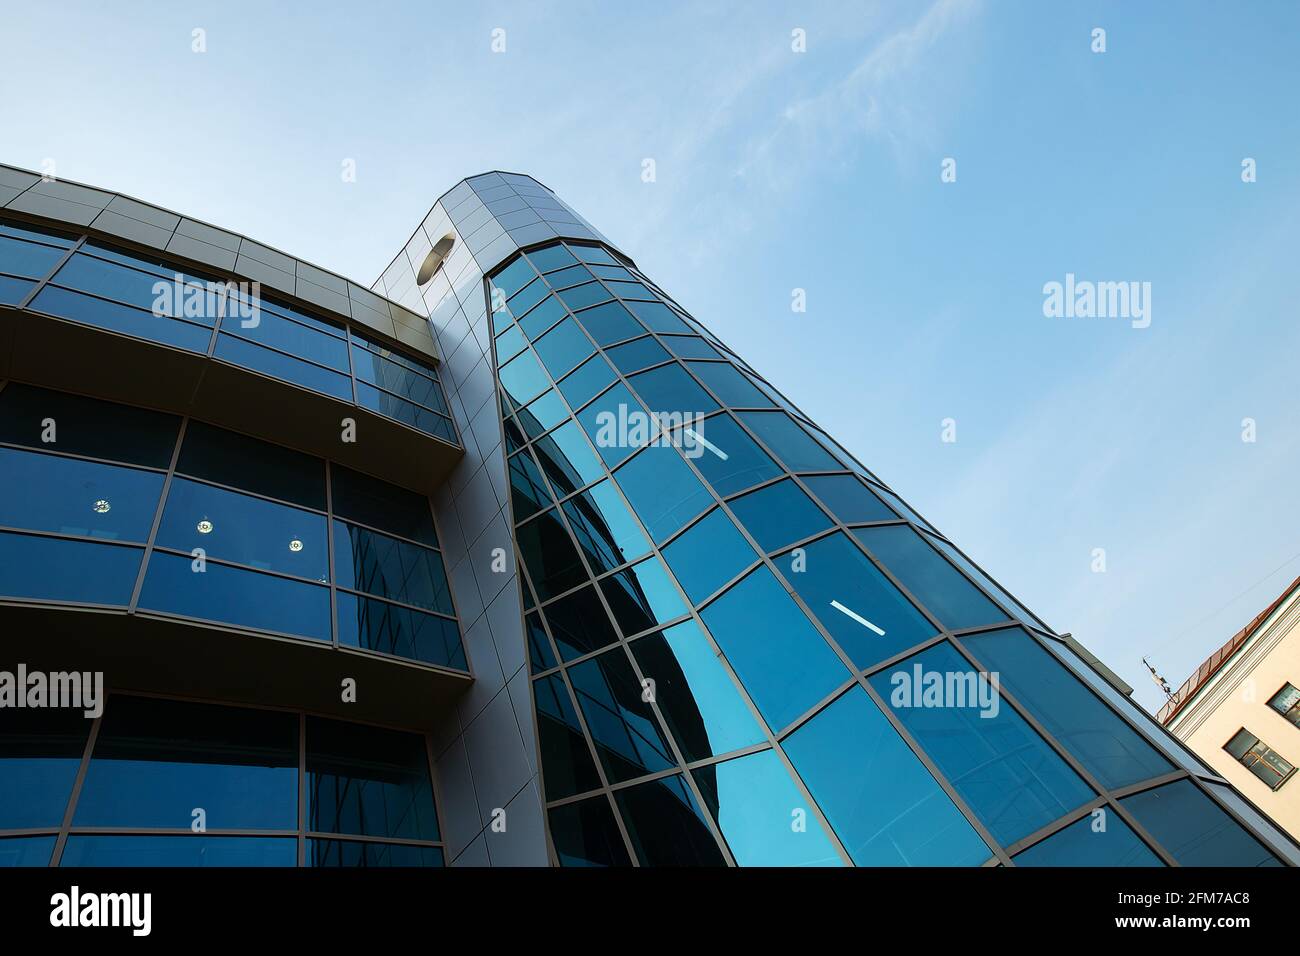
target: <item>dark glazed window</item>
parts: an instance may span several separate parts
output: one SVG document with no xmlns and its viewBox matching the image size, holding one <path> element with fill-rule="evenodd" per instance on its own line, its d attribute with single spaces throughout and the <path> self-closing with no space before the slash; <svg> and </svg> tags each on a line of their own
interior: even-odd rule
<svg viewBox="0 0 1300 956">
<path fill-rule="evenodd" d="M 1189 780 L 1180 780 L 1167 785 L 1135 794 L 1121 800 L 1121 805 L 1131 812 L 1141 826 L 1183 866 L 1230 867 L 1281 866 L 1280 862 L 1257 840 Z"/>
<path fill-rule="evenodd" d="M 335 514 L 436 548 L 438 541 L 428 500 L 422 496 L 336 464 L 331 466 L 333 510 Z"/>
<path fill-rule="evenodd" d="M 1268 702 L 1271 707 L 1293 724 L 1300 726 L 1300 689 L 1287 682 Z"/>
<path fill-rule="evenodd" d="M 793 472 L 813 471 L 840 471 L 841 465 L 796 422 L 783 411 L 769 412 L 743 412 L 738 414 L 741 419 L 780 460 Z"/>
<path fill-rule="evenodd" d="M 0 525 L 63 534 L 143 543 L 147 541 L 164 479 L 162 474 L 132 468 L 0 447 Z"/>
<path fill-rule="evenodd" d="M 872 685 L 997 840 L 1007 846 L 1094 798 L 1091 789 L 1010 706 L 981 687 L 975 669 L 951 645 L 939 644 L 869 678 Z M 937 680 L 938 704 L 932 694 Z"/>
<path fill-rule="evenodd" d="M 0 595 L 34 599 L 49 599 L 118 606 L 129 604 L 143 552 L 140 548 L 98 544 L 80 541 L 54 539 L 0 531 Z M 85 574 L 86 568 L 95 568 L 95 574 Z"/>
<path fill-rule="evenodd" d="M 774 732 L 787 726 L 846 681 L 850 673 L 766 567 L 759 567 L 700 613 L 703 620 Z"/>
<path fill-rule="evenodd" d="M 629 382 L 651 410 L 658 413 L 693 415 L 700 416 L 716 410 L 720 407 L 688 374 L 681 365 L 674 362 L 630 377 Z"/>
<path fill-rule="evenodd" d="M 594 585 L 589 585 L 544 607 L 543 612 L 561 657 L 567 662 L 618 641 L 618 635 L 603 608 Z"/>
<path fill-rule="evenodd" d="M 645 330 L 625 307 L 617 302 L 608 302 L 601 305 L 579 312 L 576 317 L 598 345 L 603 347 L 644 334 Z"/>
<path fill-rule="evenodd" d="M 188 423 L 176 470 L 191 476 L 323 511 L 326 505 L 324 464 L 320 459 L 196 421 Z"/>
<path fill-rule="evenodd" d="M 307 844 L 307 865 L 313 867 L 353 868 L 396 867 L 441 867 L 445 864 L 441 848 L 415 845 L 315 839 L 308 839 Z"/>
<path fill-rule="evenodd" d="M 1133 832 L 1118 816 L 1107 812 L 1104 829 L 1098 829 L 1092 815 L 1088 815 L 1017 855 L 1012 859 L 1016 866 L 1041 867 L 1161 867 L 1165 864 Z"/>
<path fill-rule="evenodd" d="M 181 420 L 170 415 L 10 382 L 0 393 L 0 441 L 47 451 L 55 451 L 160 468 L 169 466 Z M 42 439 L 52 436 L 52 443 Z"/>
<path fill-rule="evenodd" d="M 1239 731 L 1224 745 L 1224 749 L 1245 766 L 1272 790 L 1277 790 L 1288 781 L 1295 771 L 1295 767 L 1288 761 L 1249 731 L 1244 728 Z"/>
<path fill-rule="evenodd" d="M 554 509 L 516 527 L 516 540 L 531 582 L 540 600 L 544 601 L 563 593 L 585 582 L 588 578 L 578 554 L 556 511 Z"/>
<path fill-rule="evenodd" d="M 607 355 L 617 368 L 626 375 L 634 373 L 642 369 L 667 360 L 671 357 L 667 351 L 649 335 L 606 350 Z"/>
<path fill-rule="evenodd" d="M 605 476 L 598 459 L 576 423 L 569 421 L 534 443 L 533 450 L 552 485 L 561 496 L 567 495 L 588 484 Z"/>
<path fill-rule="evenodd" d="M 516 521 L 523 521 L 540 511 L 550 506 L 553 502 L 540 469 L 529 451 L 523 450 L 510 457 L 508 462 L 510 481 L 513 516 Z"/>
<path fill-rule="evenodd" d="M 570 524 L 594 573 L 601 574 L 642 556 L 650 550 L 650 543 L 622 500 L 612 482 L 605 480 L 565 503 L 564 508 Z"/>
<path fill-rule="evenodd" d="M 66 709 L 16 709 L 7 706 L 0 714 L 0 830 L 15 829 L 56 828 L 61 825 L 78 771 L 92 721 L 81 711 Z M 0 857 L 23 848 L 0 841 Z M 48 863 L 49 853 L 40 865 Z M 25 687 L 17 693 L 27 693 Z"/>
<path fill-rule="evenodd" d="M 870 492 L 862 481 L 851 475 L 834 475 L 830 476 L 809 476 L 803 479 L 814 495 L 831 510 L 834 515 L 846 524 L 896 520 L 898 516 L 882 503 L 880 499 Z"/>
<path fill-rule="evenodd" d="M 703 814 L 682 777 L 678 774 L 658 780 L 617 791 L 616 798 L 633 847 L 642 866 L 726 866 L 726 861 L 709 829 Z"/>
<path fill-rule="evenodd" d="M 774 404 L 741 372 L 734 365 L 715 362 L 703 362 L 697 361 L 688 363 L 691 369 L 718 398 L 725 405 L 732 408 L 770 407 Z"/>
<path fill-rule="evenodd" d="M 675 764 L 670 748 L 649 705 L 643 698 L 643 689 L 622 649 L 616 648 L 569 669 L 569 675 L 579 704 L 607 776 L 611 782 L 619 782 L 667 769 Z"/>
<path fill-rule="evenodd" d="M 855 686 L 785 740 L 786 752 L 853 859 L 859 866 L 979 866 L 993 854 L 863 690 Z"/>
<path fill-rule="evenodd" d="M 189 830 L 195 821 L 194 808 L 201 808 L 206 829 L 297 829 L 298 717 L 292 713 L 115 695 L 107 706 L 75 812 L 74 826 L 150 827 Z"/>
<path fill-rule="evenodd" d="M 342 590 L 336 593 L 339 644 L 356 647 L 461 670 L 468 669 L 456 622 L 451 619 L 425 613 L 377 599 L 367 599 Z"/>
<path fill-rule="evenodd" d="M 661 561 L 654 556 L 600 581 L 600 586 L 625 637 L 635 635 L 655 625 L 669 621 L 686 613 L 687 608 Z"/>
<path fill-rule="evenodd" d="M 654 696 L 685 759 L 690 762 L 724 754 L 762 742 L 765 737 L 719 658 L 693 619 L 633 641 L 630 646 L 645 678 L 654 682 Z"/>
<path fill-rule="evenodd" d="M 548 812 L 549 830 L 560 864 L 567 867 L 599 867 L 630 866 L 631 862 L 607 798 L 602 796 L 553 808 Z"/>
<path fill-rule="evenodd" d="M 308 716 L 307 721 L 306 754 L 307 813 L 308 827 L 312 831 L 437 841 L 439 836 L 425 739 L 419 735 Z"/>
<path fill-rule="evenodd" d="M 53 835 L 23 838 L 8 838 L 0 839 L 0 869 L 12 867 L 44 867 L 49 865 L 57 838 Z"/>
<path fill-rule="evenodd" d="M 335 580 L 338 585 L 409 604 L 454 617 L 454 610 L 443 561 L 439 552 L 335 519 L 334 526 Z"/>
<path fill-rule="evenodd" d="M 533 675 L 555 667 L 558 663 L 542 624 L 539 612 L 533 611 L 526 615 L 525 624 L 527 634 L 530 665 L 530 671 Z"/>
<path fill-rule="evenodd" d="M 598 788 L 601 784 L 578 718 L 563 680 L 557 674 L 535 680 L 533 690 L 547 801 L 553 801 Z"/>
</svg>

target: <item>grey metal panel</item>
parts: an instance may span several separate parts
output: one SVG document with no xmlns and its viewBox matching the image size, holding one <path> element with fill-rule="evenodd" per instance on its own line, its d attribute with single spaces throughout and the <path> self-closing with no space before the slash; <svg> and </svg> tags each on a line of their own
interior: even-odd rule
<svg viewBox="0 0 1300 956">
<path fill-rule="evenodd" d="M 234 270 L 236 258 L 236 251 L 211 244 L 184 234 L 178 231 L 171 238 L 166 247 L 166 251 L 196 261 L 208 264 L 224 270 Z"/>
<path fill-rule="evenodd" d="M 307 280 L 300 275 L 296 282 L 295 293 L 297 297 L 320 306 L 331 311 L 344 315 L 350 315 L 350 301 L 345 293 L 346 285 L 343 292 L 329 289 Z"/>
<path fill-rule="evenodd" d="M 118 214 L 111 209 L 106 209 L 97 216 L 91 224 L 91 228 L 144 245 L 159 249 L 165 249 L 172 236 L 172 230 Z"/>
<path fill-rule="evenodd" d="M 9 202 L 5 208 L 80 226 L 89 226 L 102 210 L 101 206 L 91 206 L 48 195 L 35 193 L 33 187 Z"/>
<path fill-rule="evenodd" d="M 182 218 L 176 230 L 177 234 L 189 237 L 217 247 L 238 253 L 241 239 L 238 235 L 189 219 Z"/>
<path fill-rule="evenodd" d="M 240 254 L 236 261 L 234 270 L 250 279 L 290 295 L 296 295 L 296 280 L 293 274 L 273 267 L 258 259 Z"/>
<path fill-rule="evenodd" d="M 135 220 L 153 225 L 170 233 L 178 227 L 181 217 L 172 212 L 116 194 L 109 203 L 107 208 L 113 212 Z"/>
</svg>

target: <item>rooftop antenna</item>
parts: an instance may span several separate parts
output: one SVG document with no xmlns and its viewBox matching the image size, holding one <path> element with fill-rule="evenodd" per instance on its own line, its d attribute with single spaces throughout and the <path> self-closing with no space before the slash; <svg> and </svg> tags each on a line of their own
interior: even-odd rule
<svg viewBox="0 0 1300 956">
<path fill-rule="evenodd" d="M 1163 676 L 1159 674 L 1152 664 L 1144 657 L 1141 659 L 1148 669 L 1153 680 L 1165 695 L 1169 702 L 1173 702 L 1174 698 L 1167 681 Z"/>
</svg>

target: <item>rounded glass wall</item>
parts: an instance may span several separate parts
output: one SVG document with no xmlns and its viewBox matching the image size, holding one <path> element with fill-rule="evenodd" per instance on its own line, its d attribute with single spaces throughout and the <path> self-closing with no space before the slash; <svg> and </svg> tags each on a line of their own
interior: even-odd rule
<svg viewBox="0 0 1300 956">
<path fill-rule="evenodd" d="M 1213 858 L 1222 865 L 1276 865 L 1281 861 L 1218 799 L 1204 769 L 1143 712 L 1081 664 L 1051 630 L 643 275 L 602 246 L 555 242 L 519 255 L 487 279 L 549 831 L 562 865 L 1177 865 Z"/>
<path fill-rule="evenodd" d="M 11 382 L 0 389 L 0 598 L 85 605 L 220 624 L 297 639 L 355 648 L 460 671 L 468 669 L 430 504 L 426 498 L 339 465 L 197 421 Z"/>
</svg>

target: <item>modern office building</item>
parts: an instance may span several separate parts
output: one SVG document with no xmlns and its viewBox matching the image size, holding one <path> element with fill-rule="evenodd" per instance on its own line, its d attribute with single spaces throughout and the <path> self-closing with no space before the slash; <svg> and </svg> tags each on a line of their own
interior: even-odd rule
<svg viewBox="0 0 1300 956">
<path fill-rule="evenodd" d="M 1295 838 L 1300 835 L 1300 799 L 1296 792 L 1294 759 L 1300 759 L 1300 578 L 1295 579 L 1273 602 L 1211 655 L 1173 695 L 1157 716 L 1160 721 L 1214 770 Z"/>
<path fill-rule="evenodd" d="M 0 862 L 35 865 L 171 864 L 178 865 L 1294 865 L 1298 847 L 848 452 L 638 270 L 632 259 L 530 176 L 493 172 L 461 182 L 439 200 L 377 282 L 367 288 L 239 235 L 118 194 L 0 167 Z M 88 688 L 102 672 L 107 699 L 73 708 L 74 674 Z"/>
</svg>

